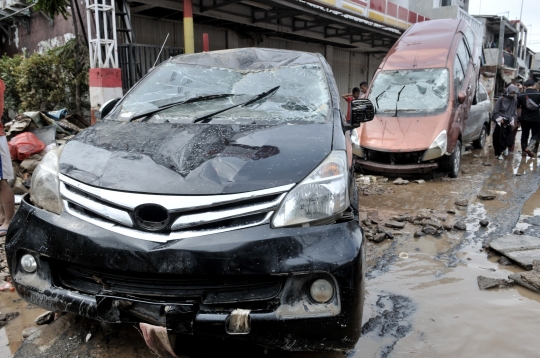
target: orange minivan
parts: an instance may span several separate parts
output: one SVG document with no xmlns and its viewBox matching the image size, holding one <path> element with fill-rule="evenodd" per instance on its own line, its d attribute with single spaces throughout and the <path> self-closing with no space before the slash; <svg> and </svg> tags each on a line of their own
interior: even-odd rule
<svg viewBox="0 0 540 358">
<path fill-rule="evenodd" d="M 388 173 L 429 173 L 435 171 L 449 173 L 449 177 L 457 177 L 460 171 L 462 144 L 476 139 L 464 137 L 471 107 L 475 101 L 480 61 L 474 33 L 466 20 L 444 19 L 418 23 L 409 28 L 395 44 L 382 62 L 370 86 L 369 97 L 377 111 L 375 119 L 362 125 L 351 137 L 358 167 L 364 171 Z M 474 131 L 470 133 L 482 133 L 485 137 L 485 131 Z"/>
</svg>

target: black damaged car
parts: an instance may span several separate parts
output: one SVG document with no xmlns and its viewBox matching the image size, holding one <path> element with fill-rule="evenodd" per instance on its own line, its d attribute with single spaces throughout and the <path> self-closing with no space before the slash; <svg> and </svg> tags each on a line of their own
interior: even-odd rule
<svg viewBox="0 0 540 358">
<path fill-rule="evenodd" d="M 6 251 L 15 289 L 24 300 L 53 311 L 65 311 L 109 323 L 146 323 L 167 328 L 172 333 L 209 337 L 250 339 L 258 344 L 290 350 L 324 350 L 345 351 L 353 348 L 360 335 L 364 290 L 364 241 L 357 214 L 357 202 L 349 130 L 373 118 L 373 107 L 368 100 L 353 101 L 350 124 L 340 112 L 338 90 L 329 65 L 320 54 L 264 49 L 238 49 L 174 57 L 154 69 L 121 99 L 102 108 L 103 119 L 68 142 L 64 147 L 47 154 L 34 173 L 30 195 L 25 196 L 6 238 Z"/>
</svg>

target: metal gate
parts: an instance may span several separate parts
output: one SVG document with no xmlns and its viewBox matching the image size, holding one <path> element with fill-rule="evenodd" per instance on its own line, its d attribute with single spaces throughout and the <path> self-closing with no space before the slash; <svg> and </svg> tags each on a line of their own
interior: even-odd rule
<svg viewBox="0 0 540 358">
<path fill-rule="evenodd" d="M 164 47 L 160 54 L 161 46 L 136 44 L 118 44 L 118 53 L 119 63 L 122 73 L 122 85 L 124 93 L 127 91 L 145 75 L 154 65 L 154 63 L 158 64 L 168 59 L 173 56 L 179 55 L 183 53 L 183 48 L 168 47 Z"/>
</svg>

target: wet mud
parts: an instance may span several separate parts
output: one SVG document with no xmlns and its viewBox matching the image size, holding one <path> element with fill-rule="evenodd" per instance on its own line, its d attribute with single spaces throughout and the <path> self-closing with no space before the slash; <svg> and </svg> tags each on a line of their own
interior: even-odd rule
<svg viewBox="0 0 540 358">
<path fill-rule="evenodd" d="M 392 216 L 428 212 L 447 215 L 447 222 L 464 221 L 467 231 L 448 230 L 439 235 L 413 236 L 421 227 L 408 222 L 403 229 L 390 229 L 395 239 L 387 239 L 380 243 L 368 242 L 366 291 L 362 335 L 354 350 L 345 355 L 338 353 L 291 353 L 257 346 L 247 341 L 205 340 L 182 337 L 177 342 L 178 353 L 188 357 L 212 357 L 233 355 L 237 357 L 347 357 L 351 358 L 408 357 L 535 357 L 540 350 L 537 334 L 538 318 L 540 314 L 540 295 L 520 286 L 482 291 L 478 289 L 477 276 L 504 278 L 524 270 L 516 265 L 503 266 L 498 263 L 499 256 L 485 247 L 493 238 L 519 230 L 528 235 L 540 236 L 540 191 L 537 159 L 523 158 L 517 153 L 500 161 L 493 157 L 492 147 L 481 150 L 468 151 L 463 155 L 462 174 L 458 179 L 426 178 L 424 184 L 393 185 L 392 180 L 375 190 L 363 190 L 360 197 L 360 214 L 363 219 L 370 213 L 376 212 L 381 223 L 387 222 Z M 105 357 L 122 356 L 145 357 L 150 355 L 135 327 L 127 326 L 114 337 L 107 337 L 90 321 L 71 318 L 71 332 L 45 327 L 57 336 L 42 357 L 65 356 L 65 344 L 81 356 Z M 7 336 L 0 331 L 0 343 L 5 342 L 15 348 L 21 343 L 20 331 L 25 324 L 22 320 L 18 333 L 13 320 L 6 329 L 14 329 Z M 26 342 L 15 357 L 25 357 L 39 347 L 39 340 Z M 496 199 L 487 201 L 478 198 L 479 194 L 495 195 Z M 37 309 L 16 308 L 22 312 L 29 311 L 33 317 L 38 315 Z M 89 344 L 84 342 L 85 333 L 95 332 Z M 456 206 L 455 201 L 468 199 L 468 206 Z M 6 305 L 6 293 L 0 293 L 0 305 Z M 480 226 L 481 219 L 490 222 L 486 228 Z M 11 350 L 0 356 L 10 357 L 15 352 Z"/>
</svg>

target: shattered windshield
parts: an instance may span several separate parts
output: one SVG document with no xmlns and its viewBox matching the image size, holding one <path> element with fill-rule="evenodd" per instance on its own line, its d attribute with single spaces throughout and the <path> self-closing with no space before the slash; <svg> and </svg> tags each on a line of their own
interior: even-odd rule
<svg viewBox="0 0 540 358">
<path fill-rule="evenodd" d="M 375 105 L 379 115 L 388 115 L 392 116 L 396 114 L 396 106 L 398 115 L 416 114 L 431 115 L 443 112 L 447 108 L 449 97 L 449 71 L 443 67 L 439 69 L 403 70 L 381 71 L 377 76 L 372 85 L 369 98 Z"/>
<path fill-rule="evenodd" d="M 155 70 L 125 98 L 115 119 L 123 121 L 128 121 L 148 112 L 152 114 L 142 119 L 148 122 L 192 123 L 198 119 L 237 105 L 248 102 L 249 104 L 233 108 L 211 116 L 212 123 L 266 124 L 326 122 L 330 106 L 330 97 L 324 72 L 315 64 L 281 67 L 269 69 L 241 70 L 201 66 L 189 64 L 166 63 Z M 263 98 L 253 101 L 258 95 L 276 87 L 280 87 Z M 161 107 L 175 104 L 161 111 L 154 112 Z"/>
</svg>

